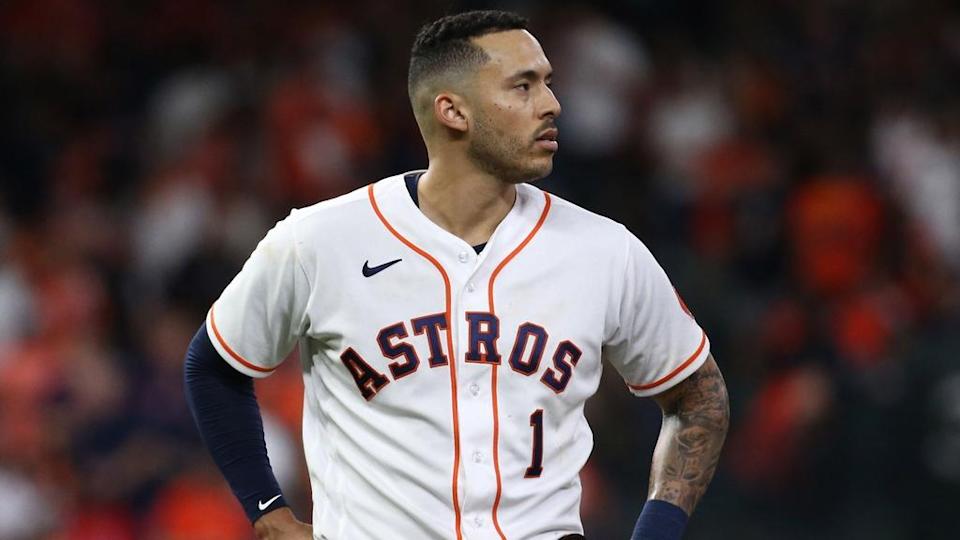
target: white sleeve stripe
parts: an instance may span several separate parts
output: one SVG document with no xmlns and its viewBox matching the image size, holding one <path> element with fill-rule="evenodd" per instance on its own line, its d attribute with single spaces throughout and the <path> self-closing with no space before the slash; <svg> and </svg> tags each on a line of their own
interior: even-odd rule
<svg viewBox="0 0 960 540">
<path fill-rule="evenodd" d="M 257 372 L 265 374 L 270 373 L 277 368 L 266 368 L 253 364 L 245 359 L 228 345 L 220 333 L 216 324 L 214 316 L 214 308 L 212 305 L 209 314 L 209 319 L 211 324 L 211 328 L 215 337 L 224 350 L 229 354 L 231 358 L 241 364 L 242 366 Z"/>
<path fill-rule="evenodd" d="M 663 377 L 650 383 L 635 385 L 628 384 L 627 386 L 633 391 L 640 392 L 651 390 L 669 381 L 682 372 L 699 357 L 706 344 L 706 334 L 702 331 L 702 337 L 699 346 L 695 352 L 687 359 L 675 369 Z"/>
</svg>

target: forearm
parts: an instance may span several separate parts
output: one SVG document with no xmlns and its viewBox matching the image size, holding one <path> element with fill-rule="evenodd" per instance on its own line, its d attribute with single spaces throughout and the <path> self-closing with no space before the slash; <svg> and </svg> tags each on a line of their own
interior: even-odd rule
<svg viewBox="0 0 960 540">
<path fill-rule="evenodd" d="M 186 398 L 204 442 L 251 522 L 257 521 L 262 514 L 286 505 L 269 463 L 264 438 L 262 420 L 251 379 L 230 367 L 220 358 L 207 337 L 206 328 L 202 326 L 191 343 L 185 362 L 184 381 Z"/>
<path fill-rule="evenodd" d="M 648 499 L 662 500 L 677 505 L 690 516 L 712 480 L 726 435 L 729 423 L 729 405 L 726 387 L 722 376 L 713 358 L 709 357 L 702 367 L 679 385 L 657 398 L 664 412 L 663 422 L 652 462 Z"/>
</svg>

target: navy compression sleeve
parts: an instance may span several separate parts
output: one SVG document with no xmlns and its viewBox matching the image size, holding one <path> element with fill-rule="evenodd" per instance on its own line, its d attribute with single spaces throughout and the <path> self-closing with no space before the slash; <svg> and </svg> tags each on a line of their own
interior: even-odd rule
<svg viewBox="0 0 960 540">
<path fill-rule="evenodd" d="M 195 335 L 186 354 L 184 376 L 185 396 L 206 447 L 229 484 L 251 522 L 268 512 L 286 505 L 268 459 L 265 442 L 261 415 L 254 391 L 253 379 L 235 370 L 223 360 L 210 341 L 205 323 Z"/>
</svg>

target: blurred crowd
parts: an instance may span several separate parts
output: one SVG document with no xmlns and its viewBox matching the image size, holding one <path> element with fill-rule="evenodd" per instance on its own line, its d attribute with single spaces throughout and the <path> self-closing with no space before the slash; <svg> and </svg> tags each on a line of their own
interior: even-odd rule
<svg viewBox="0 0 960 540">
<path fill-rule="evenodd" d="M 641 0 L 600 3 L 529 1 L 496 4 L 528 15 L 555 69 L 554 88 L 565 110 L 559 122 L 562 151 L 542 187 L 627 224 L 654 252 L 708 333 L 731 393 L 733 425 L 716 479 L 690 524 L 688 539 L 943 539 L 960 537 L 960 361 L 960 17 L 960 4 L 950 0 L 709 2 Z M 426 159 L 405 92 L 407 54 L 418 25 L 448 11 L 492 6 L 483 2 L 284 2 L 196 0 L 10 0 L 0 3 L 0 452 L 0 540 L 219 540 L 249 538 L 252 531 L 200 442 L 183 398 L 182 355 L 210 305 L 268 228 L 289 211 L 396 173 L 425 166 Z M 583 515 L 588 539 L 626 538 L 646 495 L 647 469 L 661 418 L 655 405 L 632 397 L 611 369 L 587 409 L 597 438 L 594 454 L 584 473 Z M 309 517 L 310 501 L 299 436 L 302 385 L 295 358 L 257 386 L 275 471 L 300 517 Z"/>
</svg>

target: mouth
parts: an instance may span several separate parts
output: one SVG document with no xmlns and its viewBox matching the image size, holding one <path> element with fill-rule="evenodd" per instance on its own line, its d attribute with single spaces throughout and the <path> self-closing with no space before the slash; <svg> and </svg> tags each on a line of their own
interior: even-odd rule
<svg viewBox="0 0 960 540">
<path fill-rule="evenodd" d="M 538 135 L 535 140 L 535 145 L 539 148 L 554 152 L 558 151 L 558 141 L 557 143 L 558 131 L 556 128 L 550 128 L 545 130 Z"/>
</svg>

